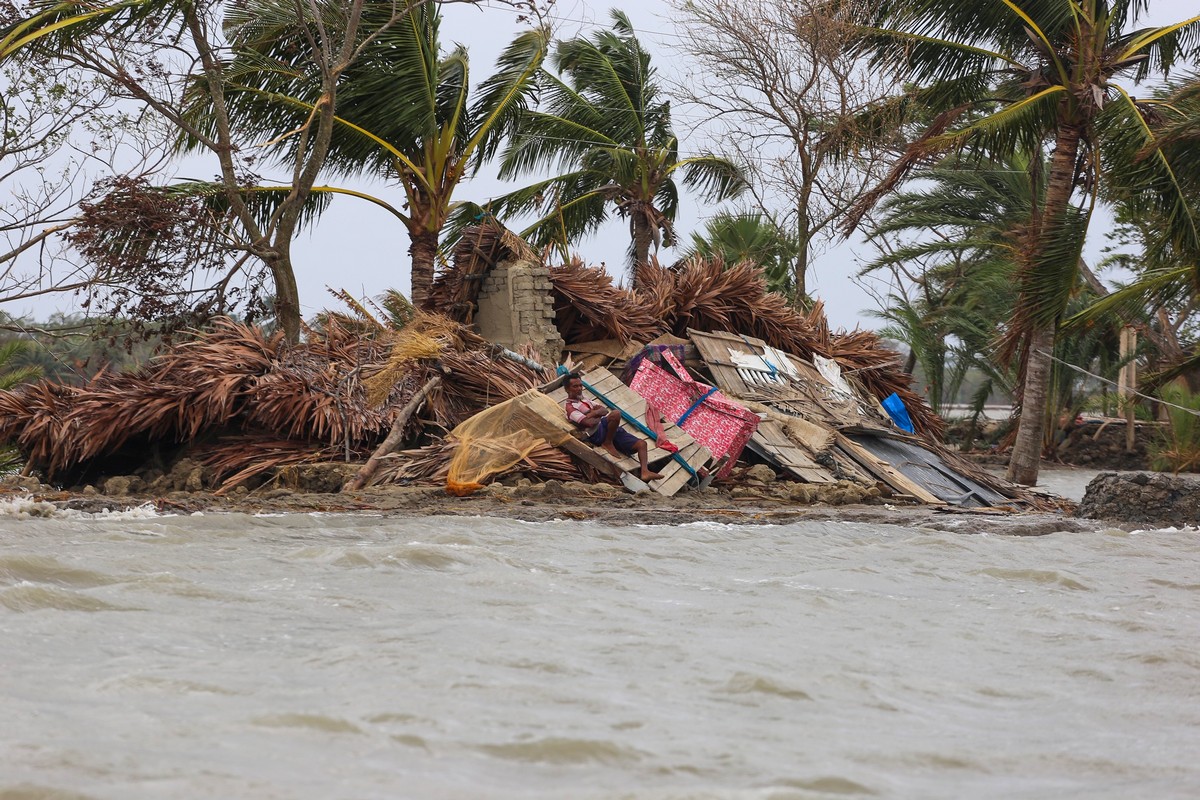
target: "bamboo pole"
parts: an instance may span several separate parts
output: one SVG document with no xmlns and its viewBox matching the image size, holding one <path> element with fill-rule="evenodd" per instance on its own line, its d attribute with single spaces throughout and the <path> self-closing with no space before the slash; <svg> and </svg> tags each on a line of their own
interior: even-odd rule
<svg viewBox="0 0 1200 800">
<path fill-rule="evenodd" d="M 1121 329 L 1119 355 L 1122 362 L 1118 378 L 1118 390 L 1123 407 L 1126 424 L 1126 440 L 1125 449 L 1127 453 L 1133 452 L 1136 444 L 1136 429 L 1135 424 L 1137 369 L 1134 357 L 1137 345 L 1137 330 L 1130 325 Z"/>
<path fill-rule="evenodd" d="M 343 487 L 343 491 L 354 491 L 362 488 L 374 475 L 381 465 L 383 458 L 397 449 L 403 441 L 403 430 L 408 421 L 421 405 L 432 390 L 439 386 L 442 380 L 441 376 L 435 376 L 428 381 L 410 400 L 398 415 L 388 435 L 351 480 Z"/>
</svg>

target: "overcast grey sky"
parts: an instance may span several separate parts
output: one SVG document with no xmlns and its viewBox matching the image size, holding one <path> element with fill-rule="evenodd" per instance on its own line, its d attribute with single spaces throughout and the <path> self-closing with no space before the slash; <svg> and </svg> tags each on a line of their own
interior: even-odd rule
<svg viewBox="0 0 1200 800">
<path fill-rule="evenodd" d="M 391 287 L 409 293 L 408 237 L 399 221 L 375 205 L 348 197 L 337 197 L 314 231 L 301 233 L 293 249 L 304 315 L 308 317 L 336 303 L 325 288 L 344 289 L 359 297 L 375 297 Z M 628 14 L 664 79 L 684 74 L 678 50 L 680 39 L 669 0 L 590 2 L 582 0 L 560 0 L 552 15 L 559 39 L 607 26 L 609 8 L 619 7 Z M 866 246 L 853 240 L 830 249 L 812 263 L 809 275 L 810 293 L 826 302 L 827 315 L 834 328 L 877 327 L 878 322 L 866 313 L 877 306 L 872 294 L 884 296 L 889 287 L 877 281 L 866 288 L 852 280 L 870 253 Z M 442 31 L 444 42 L 459 42 L 469 49 L 473 74 L 477 80 L 487 75 L 499 53 L 521 26 L 510 8 L 486 4 L 481 8 L 447 5 Z M 590 264 L 606 263 L 615 276 L 622 276 L 629 229 L 624 221 L 614 218 L 598 234 L 577 243 L 578 253 Z M 1167 23 L 1200 12 L 1194 0 L 1154 0 L 1147 24 Z M 696 110 L 677 105 L 673 108 L 683 156 L 693 153 L 709 144 L 688 132 L 699 122 Z M 677 227 L 683 241 L 718 209 L 684 196 Z M 484 173 L 460 186 L 457 199 L 481 201 L 513 188 Z M 4 309 L 13 314 L 29 313 L 42 319 L 53 310 L 72 311 L 68 301 L 58 300 Z M 399 206 L 403 195 L 396 186 L 356 185 Z M 1099 234 L 1095 232 L 1088 250 L 1096 251 Z M 674 260 L 674 250 L 662 253 L 663 261 Z M 188 175 L 208 174 L 190 167 Z M 1103 230 L 1104 225 L 1093 225 L 1093 231 Z"/>
</svg>

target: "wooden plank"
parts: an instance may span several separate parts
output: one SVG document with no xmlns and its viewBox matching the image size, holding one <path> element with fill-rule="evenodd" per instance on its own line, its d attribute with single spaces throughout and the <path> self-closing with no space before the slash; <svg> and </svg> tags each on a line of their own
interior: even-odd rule
<svg viewBox="0 0 1200 800">
<path fill-rule="evenodd" d="M 665 474 L 662 480 L 654 482 L 654 488 L 661 494 L 668 497 L 672 496 L 689 483 L 692 476 L 690 472 L 673 459 L 671 463 L 677 467 L 669 474 Z M 680 455 L 690 462 L 690 458 L 694 458 L 696 446 L 686 451 L 681 450 Z"/>
<path fill-rule="evenodd" d="M 606 474 L 616 477 L 622 470 L 611 458 L 607 453 L 580 440 L 572 438 L 567 440 L 560 445 L 562 449 Z"/>
<path fill-rule="evenodd" d="M 834 477 L 825 469 L 811 460 L 795 447 L 782 448 L 764 441 L 756 435 L 749 440 L 771 460 L 775 461 L 780 468 L 807 482 L 820 483 L 830 483 L 835 481 Z"/>
<path fill-rule="evenodd" d="M 837 437 L 837 446 L 850 456 L 857 463 L 901 494 L 911 495 L 921 502 L 932 505 L 946 505 L 943 501 L 890 465 L 875 456 L 856 442 L 839 433 Z"/>
<path fill-rule="evenodd" d="M 691 446 L 681 449 L 679 453 L 692 469 L 686 470 L 673 459 L 671 461 L 679 467 L 671 478 L 665 478 L 658 491 L 665 496 L 672 496 L 687 485 L 692 480 L 692 472 L 697 472 L 712 459 L 711 452 L 701 444 L 693 442 Z"/>
</svg>

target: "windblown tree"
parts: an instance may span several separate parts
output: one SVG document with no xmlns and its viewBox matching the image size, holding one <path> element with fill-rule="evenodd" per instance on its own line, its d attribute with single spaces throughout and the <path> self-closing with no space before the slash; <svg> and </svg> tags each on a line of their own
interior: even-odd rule
<svg viewBox="0 0 1200 800">
<path fill-rule="evenodd" d="M 1047 414 L 1047 398 L 1057 330 L 1068 306 L 1083 246 L 1083 236 L 1073 235 L 1072 200 L 1077 198 L 1086 221 L 1102 186 L 1109 184 L 1161 211 L 1166 228 L 1161 242 L 1192 253 L 1200 246 L 1200 232 L 1165 153 L 1156 148 L 1149 107 L 1116 81 L 1125 77 L 1135 84 L 1155 74 L 1166 74 L 1195 53 L 1200 40 L 1200 16 L 1162 27 L 1134 28 L 1149 6 L 1148 0 L 1006 0 L 984 3 L 968 0 L 881 0 L 868 4 L 850 0 L 831 0 L 830 6 L 859 23 L 859 47 L 909 91 L 911 105 L 938 113 L 932 125 L 903 154 L 886 180 L 863 199 L 849 219 L 849 229 L 914 167 L 941 153 L 967 149 L 1002 159 L 1016 152 L 1051 153 L 1045 193 L 1018 257 L 1019 300 L 1014 313 L 1013 336 L 1019 339 L 1024 360 L 1020 423 L 1007 474 L 1017 483 L 1036 484 Z M 1146 155 L 1138 161 L 1123 159 L 1123 170 L 1100 155 L 1107 142 L 1121 140 L 1121 153 L 1134 149 Z"/>
<path fill-rule="evenodd" d="M 0 33 L 0 59 L 43 58 L 88 72 L 109 83 L 119 95 L 172 127 L 183 146 L 216 160 L 216 179 L 159 185 L 140 175 L 112 181 L 119 191 L 93 197 L 94 205 L 153 210 L 187 196 L 205 199 L 204 208 L 184 203 L 197 213 L 182 222 L 196 241 L 172 251 L 174 256 L 196 250 L 226 252 L 212 281 L 199 292 L 187 258 L 173 257 L 166 272 L 160 262 L 138 260 L 144 252 L 167 256 L 144 219 L 132 217 L 126 226 L 89 228 L 84 234 L 92 253 L 99 256 L 96 285 L 118 285 L 121 271 L 137 273 L 122 285 L 155 286 L 162 290 L 139 293 L 149 314 L 180 315 L 193 322 L 196 309 L 231 312 L 228 290 L 238 276 L 247 276 L 249 311 L 268 297 L 277 321 L 291 342 L 300 338 L 301 314 L 291 249 L 296 232 L 321 209 L 314 197 L 339 191 L 316 183 L 329 158 L 343 96 L 353 87 L 350 103 L 414 117 L 409 97 L 398 99 L 393 85 L 354 86 L 349 73 L 360 60 L 379 67 L 405 63 L 386 75 L 406 82 L 423 77 L 424 86 L 436 86 L 437 100 L 463 117 L 469 112 L 452 98 L 454 82 L 440 80 L 443 74 L 466 69 L 433 61 L 421 49 L 420 32 L 429 26 L 413 21 L 426 14 L 429 3 L 382 0 L 317 0 L 301 3 L 284 0 L 246 0 L 232 4 L 217 0 L 125 0 L 109 3 L 42 1 L 33 4 L 34 12 L 10 22 Z M 256 150 L 265 129 L 286 156 L 284 180 L 268 181 L 255 173 Z M 434 125 L 429 150 L 441 153 L 455 150 L 461 136 Z M 425 175 L 426 184 L 460 176 L 460 162 L 434 159 L 446 175 Z M 413 194 L 418 201 L 431 191 L 423 183 Z M 355 74 L 370 77 L 380 74 L 366 67 Z M 254 96 L 258 107 L 237 100 Z M 348 162 L 337 152 L 339 169 Z M 165 303 L 168 288 L 176 301 Z M 163 275 L 175 278 L 169 288 Z"/>
<path fill-rule="evenodd" d="M 228 5 L 218 1 L 124 0 L 115 3 L 43 2 L 34 5 L 35 13 L 7 27 L 0 42 L 0 57 L 19 59 L 27 54 L 70 65 L 110 82 L 119 94 L 170 125 L 216 159 L 220 177 L 214 184 L 236 226 L 212 225 L 204 218 L 193 234 L 217 243 L 226 231 L 233 235 L 222 244 L 260 262 L 270 275 L 276 318 L 291 341 L 299 339 L 300 308 L 290 246 L 328 148 L 340 74 L 355 56 L 362 34 L 360 22 L 365 0 L 314 5 L 271 0 L 253 0 Z M 305 43 L 304 52 L 288 66 L 306 71 L 322 86 L 326 101 L 297 135 L 305 141 L 302 158 L 293 164 L 290 188 L 266 215 L 247 198 L 246 187 L 254 184 L 227 102 L 228 73 L 220 24 L 222 11 L 228 11 L 227 24 L 234 32 L 252 29 L 260 36 Z M 97 248 L 107 238 L 115 264 L 136 270 L 137 266 L 124 258 L 154 246 L 136 224 L 129 229 L 93 231 Z M 188 90 L 204 94 L 208 126 L 199 125 L 187 116 L 183 98 Z M 228 286 L 228 278 L 245 268 L 248 258 L 235 258 L 216 287 Z M 128 189 L 114 200 L 124 202 L 131 198 Z"/>
<path fill-rule="evenodd" d="M 891 324 L 883 335 L 906 342 L 929 382 L 929 403 L 940 414 L 945 403 L 955 401 L 970 369 L 986 376 L 980 393 L 996 389 L 1011 392 L 1013 376 L 998 348 L 1011 327 L 1012 310 L 1018 301 L 1018 274 L 1022 251 L 1029 246 L 1030 224 L 1046 192 L 1047 164 L 1030 169 L 1029 159 L 1019 156 L 1000 163 L 950 158 L 931 169 L 913 173 L 910 189 L 886 197 L 869 235 L 882 252 L 864 271 L 889 270 L 900 290 L 888 298 L 888 307 L 878 315 Z M 1108 317 L 1057 341 L 1049 409 L 1057 416 L 1075 417 L 1080 375 L 1071 366 L 1115 376 L 1115 343 L 1121 322 Z M 1070 290 L 1072 311 L 1093 300 L 1098 282 L 1082 264 Z M 1067 222 L 1074 238 L 1081 236 L 1086 214 L 1071 207 Z M 972 398 L 979 410 L 986 395 Z"/>
<path fill-rule="evenodd" d="M 421 0 L 397 25 L 390 20 L 391 3 L 369 3 L 361 10 L 362 26 L 375 32 L 340 73 L 337 113 L 330 134 L 326 163 L 341 176 L 372 174 L 400 185 L 404 193 L 404 211 L 387 206 L 405 225 L 410 239 L 412 303 L 420 308 L 426 301 L 432 284 L 440 234 L 455 206 L 454 195 L 462 180 L 495 154 L 499 144 L 528 106 L 548 43 L 544 30 L 531 30 L 518 36 L 501 55 L 496 70 L 472 91 L 468 53 L 460 46 L 443 53 L 440 30 L 439 2 Z M 239 53 L 230 70 L 242 77 L 242 87 L 230 95 L 242 132 L 273 141 L 272 152 L 287 164 L 302 158 L 311 143 L 290 133 L 302 129 L 308 119 L 326 108 L 326 88 L 316 75 L 263 69 L 259 65 L 286 60 L 303 42 L 274 39 L 255 28 L 251 36 L 233 35 Z"/>
<path fill-rule="evenodd" d="M 541 73 L 541 107 L 523 116 L 503 154 L 499 177 L 510 178 L 546 169 L 558 174 L 492 201 L 486 209 L 500 218 L 535 211 L 541 216 L 521 234 L 540 246 L 557 243 L 565 251 L 570 240 L 594 232 L 608 217 L 610 209 L 629 221 L 631 277 L 636 284 L 636 268 L 649 262 L 652 247 L 675 245 L 677 237 L 673 224 L 679 209 L 680 182 L 714 203 L 737 195 L 744 187 L 743 171 L 728 159 L 709 154 L 682 157 L 672 125 L 670 101 L 663 98 L 657 75 L 626 14 L 612 11 L 613 29 L 558 43 L 552 62 L 559 74 Z"/>
<path fill-rule="evenodd" d="M 960 164 L 950 159 L 937 167 L 914 174 L 912 188 L 889 196 L 881 205 L 876 223 L 869 229 L 869 239 L 881 252 L 861 272 L 889 272 L 893 289 L 877 315 L 888 325 L 880 334 L 909 346 L 909 374 L 919 365 L 927 383 L 927 396 L 932 409 L 942 414 L 946 403 L 954 402 L 971 368 L 983 372 L 989 389 L 1011 390 L 1011 378 L 994 357 L 998 336 L 1013 306 L 1018 244 L 1035 206 L 1030 182 L 1022 164 Z"/>
<path fill-rule="evenodd" d="M 1152 344 L 1150 378 L 1158 382 L 1183 377 L 1193 392 L 1200 392 L 1200 317 L 1200 254 L 1179 248 L 1179 242 L 1163 237 L 1170 230 L 1169 209 L 1148 205 L 1139 195 L 1127 193 L 1119 186 L 1105 186 L 1104 199 L 1114 207 L 1116 224 L 1107 236 L 1113 244 L 1107 262 L 1131 272 L 1136 279 L 1101 298 L 1096 304 L 1070 320 L 1071 325 L 1087 323 L 1103 314 L 1115 314 L 1127 319 L 1139 317 L 1145 308 L 1151 311 L 1150 323 L 1138 327 Z M 1200 218 L 1200 74 L 1192 74 L 1185 81 L 1156 93 L 1152 106 L 1147 102 L 1148 120 L 1155 125 L 1155 145 L 1164 153 L 1184 191 L 1193 218 Z M 1117 169 L 1136 168 L 1147 155 L 1145 143 L 1135 140 L 1122 142 L 1118 138 L 1104 153 Z"/>
<path fill-rule="evenodd" d="M 870 69 L 849 47 L 854 29 L 845 18 L 827 9 L 824 0 L 677 0 L 678 22 L 691 68 L 679 88 L 688 103 L 704 111 L 706 130 L 717 139 L 719 147 L 746 165 L 749 204 L 798 243 L 789 278 L 794 304 L 805 303 L 809 266 L 837 235 L 837 223 L 867 187 L 887 172 L 886 158 L 895 153 L 902 131 L 875 116 L 866 129 L 862 112 L 892 91 L 892 84 Z"/>
</svg>

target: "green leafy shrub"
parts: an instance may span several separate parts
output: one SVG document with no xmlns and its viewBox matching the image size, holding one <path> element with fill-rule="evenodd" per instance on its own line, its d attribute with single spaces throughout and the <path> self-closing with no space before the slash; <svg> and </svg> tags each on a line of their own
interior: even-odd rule
<svg viewBox="0 0 1200 800">
<path fill-rule="evenodd" d="M 1176 474 L 1182 471 L 1196 471 L 1200 466 L 1200 394 L 1194 394 L 1181 386 L 1167 385 L 1160 390 L 1159 397 L 1166 405 L 1168 424 L 1163 428 L 1159 440 L 1150 445 L 1152 468 L 1158 471 L 1170 471 Z"/>
</svg>

